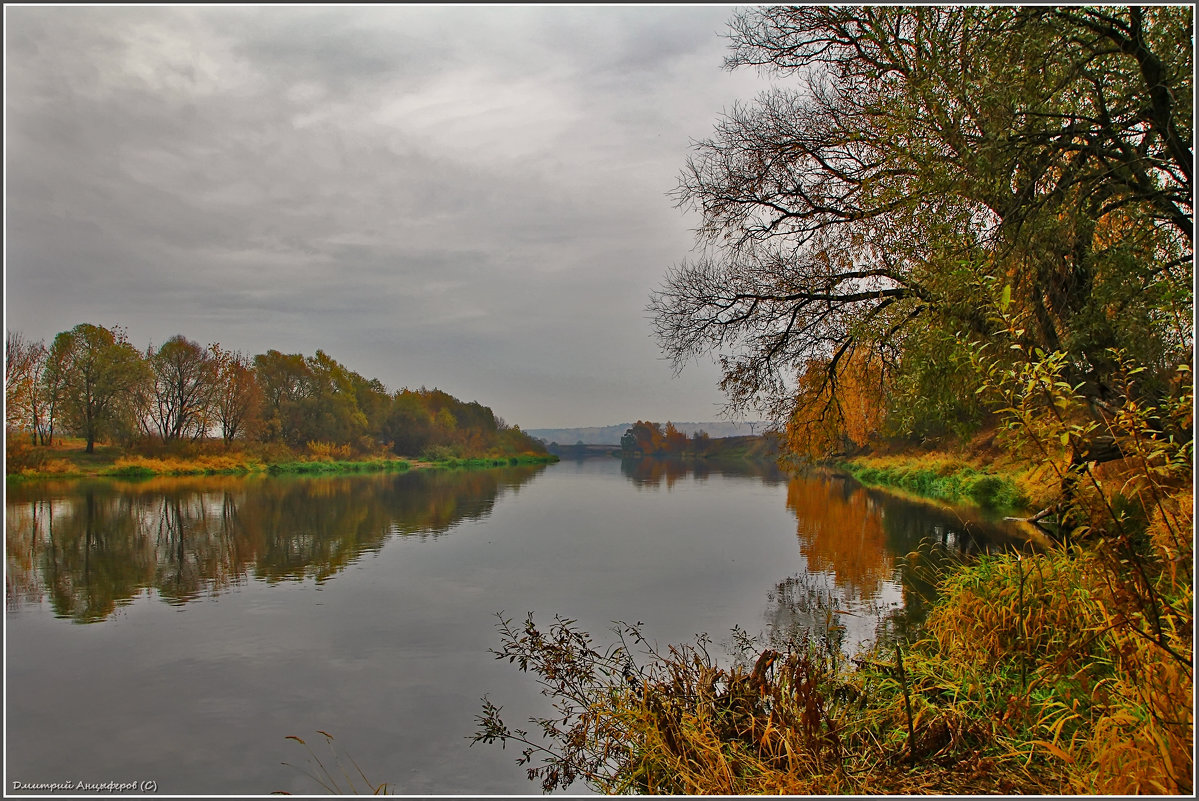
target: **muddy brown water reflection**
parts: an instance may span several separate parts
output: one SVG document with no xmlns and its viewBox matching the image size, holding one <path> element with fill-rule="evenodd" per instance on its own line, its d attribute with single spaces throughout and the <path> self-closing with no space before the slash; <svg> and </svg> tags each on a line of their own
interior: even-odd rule
<svg viewBox="0 0 1199 801">
<path fill-rule="evenodd" d="M 467 744 L 483 693 L 504 706 L 510 723 L 545 709 L 530 678 L 492 660 L 486 650 L 497 645 L 494 613 L 572 616 L 601 639 L 612 620 L 637 621 L 660 643 L 688 641 L 704 631 L 721 643 L 735 624 L 755 633 L 829 624 L 804 603 L 814 591 L 834 600 L 850 644 L 873 637 L 879 609 L 919 616 L 928 588 L 904 558 L 911 551 L 966 555 L 1007 540 L 1004 530 L 967 513 L 902 502 L 840 478 L 789 478 L 770 467 L 704 468 L 646 460 L 591 459 L 546 466 L 347 477 L 158 479 L 141 482 L 89 481 L 9 485 L 6 500 L 6 761 L 8 782 L 156 781 L 161 794 L 322 793 L 299 768 L 313 769 L 304 751 L 286 736 L 329 731 L 372 780 L 403 794 L 536 794 L 508 750 Z"/>
</svg>

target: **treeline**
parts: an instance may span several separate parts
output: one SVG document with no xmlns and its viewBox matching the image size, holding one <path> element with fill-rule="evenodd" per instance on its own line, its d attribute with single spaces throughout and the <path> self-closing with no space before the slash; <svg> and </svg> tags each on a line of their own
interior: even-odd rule
<svg viewBox="0 0 1199 801">
<path fill-rule="evenodd" d="M 620 454 L 624 457 L 644 456 L 657 457 L 687 457 L 725 462 L 736 461 L 764 462 L 773 465 L 780 455 L 780 438 L 776 432 L 767 432 L 760 436 L 711 437 L 707 431 L 698 428 L 689 437 L 670 420 L 664 425 L 659 423 L 639 420 L 625 431 L 620 444 Z"/>
<path fill-rule="evenodd" d="M 6 333 L 6 426 L 10 441 L 24 438 L 33 446 L 49 446 L 66 434 L 84 438 L 88 454 L 102 439 L 130 447 L 220 440 L 228 447 L 253 444 L 279 445 L 294 450 L 306 448 L 343 456 L 391 451 L 398 455 L 441 458 L 546 453 L 542 443 L 508 424 L 479 402 L 464 402 L 438 389 L 389 391 L 378 379 L 368 379 L 319 350 L 309 357 L 272 350 L 252 356 L 211 344 L 206 347 L 179 335 L 140 351 L 130 343 L 123 329 L 84 323 L 58 334 L 50 344 L 28 341 L 18 332 Z"/>
<path fill-rule="evenodd" d="M 639 453 L 646 456 L 660 455 L 664 456 L 689 454 L 700 455 L 707 453 L 711 445 L 711 439 L 707 432 L 698 429 L 690 438 L 669 421 L 663 427 L 660 423 L 639 420 L 630 427 L 621 438 L 620 446 L 623 453 L 631 455 Z"/>
</svg>

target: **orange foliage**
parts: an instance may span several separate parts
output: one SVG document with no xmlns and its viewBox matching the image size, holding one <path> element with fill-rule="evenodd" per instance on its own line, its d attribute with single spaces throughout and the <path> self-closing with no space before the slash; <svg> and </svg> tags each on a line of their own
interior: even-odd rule
<svg viewBox="0 0 1199 801">
<path fill-rule="evenodd" d="M 795 410 L 786 427 L 787 445 L 793 452 L 818 458 L 864 446 L 877 434 L 883 422 L 888 381 L 879 360 L 851 350 L 838 361 L 830 374 L 830 362 L 826 360 L 809 360 L 800 376 Z"/>
<path fill-rule="evenodd" d="M 833 574 L 834 582 L 850 599 L 868 601 L 875 597 L 882 582 L 891 577 L 895 566 L 886 544 L 882 510 L 861 487 L 856 487 L 847 494 L 832 491 L 831 485 L 806 478 L 795 478 L 788 484 L 787 507 L 797 516 L 797 536 L 810 573 L 822 572 Z"/>
</svg>

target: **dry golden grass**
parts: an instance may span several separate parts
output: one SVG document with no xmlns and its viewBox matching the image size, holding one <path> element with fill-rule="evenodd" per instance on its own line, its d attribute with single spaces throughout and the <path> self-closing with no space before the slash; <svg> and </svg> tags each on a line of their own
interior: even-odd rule
<svg viewBox="0 0 1199 801">
<path fill-rule="evenodd" d="M 945 596 L 930 615 L 925 639 L 917 646 L 937 659 L 927 662 L 940 687 L 954 687 L 954 705 L 976 719 L 1011 722 L 1011 732 L 993 728 L 994 743 L 1015 758 L 1025 754 L 1054 762 L 1063 773 L 1062 793 L 1188 793 L 1192 790 L 1193 698 L 1192 652 L 1193 594 L 1190 581 L 1159 562 L 1154 591 L 1161 602 L 1156 609 L 1139 610 L 1129 600 L 1128 577 L 1113 573 L 1109 560 L 1089 550 L 1063 549 L 1052 553 L 988 560 L 949 579 Z"/>
<path fill-rule="evenodd" d="M 350 460 L 354 455 L 353 450 L 349 444 L 339 445 L 334 443 L 310 441 L 306 446 L 305 461 L 320 461 L 329 462 Z"/>
<path fill-rule="evenodd" d="M 230 455 L 199 455 L 185 458 L 177 457 L 151 457 L 134 455 L 118 457 L 112 466 L 103 470 L 101 474 L 117 476 L 184 475 L 197 475 L 256 472 L 265 469 L 263 464 L 242 454 Z"/>
<path fill-rule="evenodd" d="M 991 556 L 948 574 L 940 584 L 940 597 L 918 639 L 900 649 L 885 642 L 849 666 L 811 636 L 760 652 L 755 662 L 720 668 L 708 655 L 704 642 L 652 652 L 649 663 L 630 674 L 630 652 L 622 647 L 602 654 L 566 620 L 544 637 L 529 620 L 523 630 L 505 626 L 505 657 L 546 678 L 547 694 L 560 701 L 568 692 L 574 705 L 543 731 L 566 746 L 529 774 L 551 789 L 578 775 L 603 792 L 727 795 L 786 794 L 1010 794 L 1190 794 L 1193 789 L 1193 595 L 1189 533 L 1193 518 L 1186 492 L 1164 498 L 1145 532 L 1152 549 L 1135 569 L 1094 544 Z M 492 741 L 512 736 L 490 708 L 480 740 Z"/>
</svg>

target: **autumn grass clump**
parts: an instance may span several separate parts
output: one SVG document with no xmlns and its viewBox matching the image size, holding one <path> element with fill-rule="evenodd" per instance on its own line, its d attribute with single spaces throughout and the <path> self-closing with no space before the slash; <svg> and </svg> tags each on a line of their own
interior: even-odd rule
<svg viewBox="0 0 1199 801">
<path fill-rule="evenodd" d="M 261 462 L 241 454 L 199 455 L 188 457 L 154 457 L 134 455 L 118 457 L 111 466 L 100 469 L 99 475 L 112 477 L 135 478 L 162 475 L 176 476 L 193 475 L 232 475 L 260 472 L 265 468 Z"/>
<path fill-rule="evenodd" d="M 305 739 L 289 734 L 285 739 L 295 742 L 305 749 L 307 756 L 305 760 L 307 767 L 302 767 L 288 763 L 283 764 L 297 769 L 329 795 L 358 794 L 387 795 L 391 793 L 389 783 L 376 784 L 369 780 L 352 756 L 339 752 L 334 745 L 334 737 L 326 731 L 316 730 L 322 736 L 329 750 L 328 763 L 315 752 Z M 351 772 L 345 765 L 346 760 L 354 768 Z M 276 794 L 291 795 L 287 792 L 277 791 Z"/>
<path fill-rule="evenodd" d="M 1193 743 L 1192 649 L 1193 591 L 1189 580 L 1177 581 L 1168 563 L 1158 563 L 1152 580 L 1161 606 L 1138 611 L 1129 604 L 1129 588 L 1116 580 L 1105 557 L 1075 545 L 1040 554 L 988 557 L 948 578 L 942 587 L 943 598 L 930 613 L 923 637 L 914 644 L 907 662 L 913 692 L 929 726 L 945 716 L 973 721 L 998 766 L 1054 778 L 1045 791 L 1066 794 L 1190 793 Z"/>
<path fill-rule="evenodd" d="M 947 574 L 924 628 L 911 642 L 888 636 L 851 660 L 811 631 L 766 648 L 744 638 L 727 666 L 709 654 L 707 638 L 661 650 L 646 641 L 639 627 L 617 624 L 617 643 L 602 649 L 566 618 L 543 630 L 529 616 L 522 627 L 501 617 L 501 648 L 494 655 L 537 677 L 556 714 L 531 720 L 542 736 L 508 727 L 486 697 L 475 742 L 515 742 L 525 747 L 518 761 L 547 792 L 581 780 L 600 792 L 726 795 L 773 794 L 1191 794 L 1193 745 L 1192 596 L 1187 553 L 1173 563 L 1157 561 L 1153 581 L 1162 605 L 1137 615 L 1104 557 L 1080 546 L 1061 546 L 1046 552 L 993 555 Z M 1191 521 L 1180 496 L 1173 521 L 1157 518 L 1149 537 L 1176 545 L 1168 529 Z"/>
<path fill-rule="evenodd" d="M 79 468 L 71 461 L 43 448 L 33 446 L 20 434 L 9 432 L 5 445 L 5 466 L 6 478 L 17 480 L 40 476 L 57 477 L 79 474 Z"/>
<path fill-rule="evenodd" d="M 494 654 L 535 675 L 556 710 L 550 717 L 531 719 L 541 736 L 505 725 L 498 707 L 486 698 L 474 742 L 512 742 L 525 747 L 517 761 L 544 790 L 565 789 L 577 779 L 604 793 L 695 795 L 963 794 L 1051 792 L 1062 783 L 1044 775 L 1002 765 L 988 739 L 989 727 L 953 707 L 932 711 L 906 677 L 902 662 L 862 659 L 859 669 L 839 658 L 819 639 L 805 634 L 724 666 L 711 656 L 707 638 L 661 651 L 645 641 L 639 627 L 618 624 L 619 644 L 600 648 L 570 620 L 560 619 L 544 631 L 529 617 L 522 627 L 502 619 L 502 647 Z"/>
</svg>

